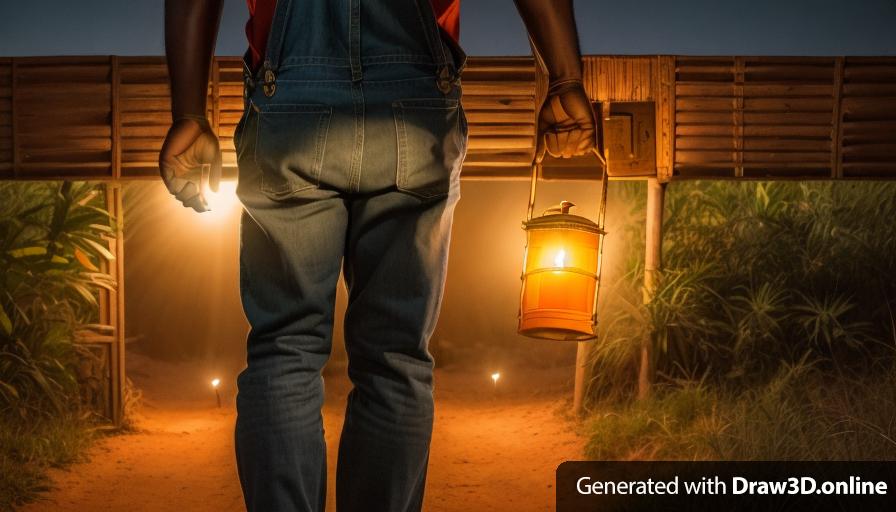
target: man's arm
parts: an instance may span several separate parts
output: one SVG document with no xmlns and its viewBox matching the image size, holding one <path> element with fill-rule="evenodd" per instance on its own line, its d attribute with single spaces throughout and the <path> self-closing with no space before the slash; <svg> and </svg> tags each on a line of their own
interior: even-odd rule
<svg viewBox="0 0 896 512">
<path fill-rule="evenodd" d="M 596 146 L 595 122 L 593 112 L 582 82 L 582 67 L 572 0 L 514 0 L 526 27 L 537 59 L 544 63 L 549 79 L 548 93 L 538 116 L 536 155 L 539 159 L 543 157 L 545 150 L 554 156 L 566 158 L 583 153 Z"/>
<path fill-rule="evenodd" d="M 159 159 L 161 175 L 170 192 L 187 207 L 191 207 L 200 212 L 208 210 L 202 188 L 202 170 L 207 164 L 212 169 L 208 185 L 216 191 L 221 172 L 221 154 L 217 138 L 213 132 L 206 117 L 206 98 L 210 66 L 224 0 L 165 0 L 165 30 L 166 52 L 171 88 L 172 112 L 173 122 L 164 142 Z"/>
</svg>

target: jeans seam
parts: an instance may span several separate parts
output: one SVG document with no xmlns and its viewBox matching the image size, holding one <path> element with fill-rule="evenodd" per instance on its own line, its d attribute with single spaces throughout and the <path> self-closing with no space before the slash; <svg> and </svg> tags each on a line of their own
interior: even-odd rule
<svg viewBox="0 0 896 512">
<path fill-rule="evenodd" d="M 354 138 L 355 138 L 351 162 L 349 188 L 355 192 L 360 191 L 360 186 L 362 167 L 363 153 L 365 134 L 365 106 L 363 86 L 360 82 L 352 86 L 353 115 L 355 130 Z"/>
<path fill-rule="evenodd" d="M 397 151 L 397 168 L 396 185 L 400 190 L 405 180 L 406 166 L 406 151 L 402 149 L 405 148 L 407 144 L 406 130 L 404 120 L 404 111 L 400 101 L 393 103 L 393 107 L 396 129 Z"/>
</svg>

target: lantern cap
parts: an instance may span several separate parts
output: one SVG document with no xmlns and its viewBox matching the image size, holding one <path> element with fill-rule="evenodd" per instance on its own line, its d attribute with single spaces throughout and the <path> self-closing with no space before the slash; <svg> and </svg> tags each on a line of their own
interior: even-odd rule
<svg viewBox="0 0 896 512">
<path fill-rule="evenodd" d="M 542 216 L 559 213 L 568 214 L 570 209 L 576 205 L 572 201 L 563 200 L 557 205 L 551 207 L 546 210 L 542 213 Z"/>
<path fill-rule="evenodd" d="M 596 223 L 586 217 L 565 213 L 558 213 L 536 217 L 528 221 L 524 221 L 522 226 L 524 230 L 546 229 L 567 229 L 576 230 L 600 234 L 605 234 L 605 231 L 600 228 Z"/>
</svg>

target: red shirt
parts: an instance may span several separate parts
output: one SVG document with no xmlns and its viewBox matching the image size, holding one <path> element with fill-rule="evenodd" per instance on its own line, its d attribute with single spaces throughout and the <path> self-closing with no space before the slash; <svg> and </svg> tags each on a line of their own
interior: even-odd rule
<svg viewBox="0 0 896 512">
<path fill-rule="evenodd" d="M 246 25 L 246 32 L 250 47 L 254 66 L 258 65 L 263 59 L 270 29 L 276 5 L 276 0 L 247 0 L 250 16 L 249 20 Z M 430 0 L 439 25 L 457 41 L 459 36 L 460 0 Z"/>
</svg>

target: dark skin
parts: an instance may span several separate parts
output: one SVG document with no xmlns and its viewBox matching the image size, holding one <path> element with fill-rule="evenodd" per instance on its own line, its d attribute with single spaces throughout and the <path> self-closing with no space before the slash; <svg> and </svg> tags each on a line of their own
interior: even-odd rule
<svg viewBox="0 0 896 512">
<path fill-rule="evenodd" d="M 159 160 L 162 178 L 171 193 L 186 206 L 203 213 L 209 209 L 203 193 L 204 168 L 209 167 L 208 185 L 214 192 L 217 188 L 221 172 L 221 153 L 218 140 L 206 117 L 206 96 L 210 67 L 223 6 L 223 0 L 165 0 L 165 30 L 166 52 L 171 88 L 173 122 L 161 149 Z"/>
<path fill-rule="evenodd" d="M 165 0 L 166 53 L 171 85 L 173 123 L 167 134 L 159 158 L 161 175 L 170 192 L 186 206 L 200 212 L 209 210 L 203 192 L 206 180 L 211 190 L 216 191 L 221 172 L 221 154 L 218 140 L 206 117 L 206 94 L 212 57 L 224 0 Z M 536 145 L 536 159 L 540 162 L 546 152 L 556 157 L 567 158 L 585 153 L 596 146 L 595 121 L 589 100 L 582 84 L 582 70 L 572 0 L 513 0 L 527 28 L 534 52 L 547 71 L 549 82 L 548 94 L 538 113 Z"/>
<path fill-rule="evenodd" d="M 549 81 L 548 93 L 537 117 L 536 157 L 539 162 L 546 152 L 555 157 L 568 158 L 585 153 L 596 146 L 595 121 L 591 104 L 582 83 L 582 66 L 572 0 L 514 0 L 521 17 L 526 25 L 536 58 L 544 65 Z"/>
</svg>

